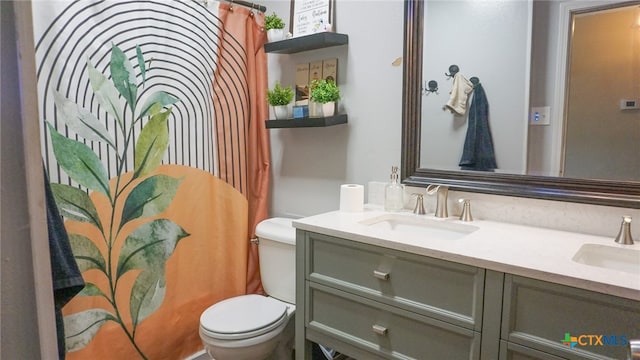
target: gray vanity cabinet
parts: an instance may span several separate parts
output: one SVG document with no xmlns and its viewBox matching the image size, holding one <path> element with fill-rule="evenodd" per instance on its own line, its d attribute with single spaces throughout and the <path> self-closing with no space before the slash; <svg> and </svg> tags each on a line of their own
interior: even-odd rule
<svg viewBox="0 0 640 360">
<path fill-rule="evenodd" d="M 301 337 L 336 348 L 361 359 L 480 359 L 480 348 L 485 270 L 477 268 L 309 232 L 299 231 L 297 243 L 298 263 L 297 276 L 305 276 L 297 284 L 298 297 L 297 304 L 304 303 L 304 324 L 297 324 L 297 358 L 304 358 L 304 351 L 298 351 L 308 345 Z M 302 321 L 300 311 L 296 321 Z"/>
<path fill-rule="evenodd" d="M 527 359 L 524 355 L 537 353 L 539 359 L 627 359 L 627 340 L 640 338 L 640 302 L 585 290 L 507 274 L 505 280 L 501 337 L 506 346 L 501 346 L 501 359 Z M 573 349 L 562 343 L 567 335 L 578 342 Z"/>
<path fill-rule="evenodd" d="M 311 359 L 310 341 L 320 343 L 358 359 L 439 359 L 489 360 L 626 359 L 625 340 L 640 338 L 640 302 L 542 281 L 512 275 L 302 230 L 297 230 L 296 299 L 296 359 Z M 570 348 L 562 343 L 567 332 L 570 337 L 583 335 L 606 336 L 606 346 L 588 346 Z"/>
</svg>

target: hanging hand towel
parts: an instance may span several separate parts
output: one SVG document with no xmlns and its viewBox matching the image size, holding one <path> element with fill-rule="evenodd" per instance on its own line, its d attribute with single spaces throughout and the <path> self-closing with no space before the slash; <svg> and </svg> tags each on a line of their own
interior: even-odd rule
<svg viewBox="0 0 640 360">
<path fill-rule="evenodd" d="M 467 79 L 459 72 L 454 75 L 453 86 L 450 95 L 449 101 L 445 105 L 443 109 L 448 109 L 453 113 L 457 115 L 465 115 L 467 108 L 467 102 L 469 95 L 474 89 L 473 84 Z"/>
<path fill-rule="evenodd" d="M 462 155 L 459 165 L 464 170 L 469 170 L 492 171 L 497 168 L 492 137 L 489 124 L 489 107 L 487 98 L 484 90 L 481 84 L 476 84 L 469 111 L 467 132 Z"/>
<path fill-rule="evenodd" d="M 62 307 L 68 303 L 72 298 L 84 288 L 85 284 L 72 252 L 67 232 L 64 225 L 63 219 L 58 211 L 48 178 L 46 169 L 44 175 L 45 196 L 46 204 L 52 277 L 53 283 L 55 312 L 58 346 L 58 357 L 60 360 L 65 359 L 65 340 L 64 325 L 62 311 Z"/>
</svg>

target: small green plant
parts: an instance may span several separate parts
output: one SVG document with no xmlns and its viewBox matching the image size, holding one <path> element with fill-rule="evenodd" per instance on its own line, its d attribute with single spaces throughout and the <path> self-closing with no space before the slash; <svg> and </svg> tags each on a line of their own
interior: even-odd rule
<svg viewBox="0 0 640 360">
<path fill-rule="evenodd" d="M 265 16 L 265 30 L 276 29 L 282 29 L 286 26 L 285 25 L 284 21 L 274 12 L 272 13 L 274 14 Z"/>
<path fill-rule="evenodd" d="M 291 86 L 283 87 L 277 81 L 274 88 L 267 91 L 267 98 L 268 102 L 271 106 L 275 106 L 288 105 L 292 101 L 294 94 L 293 90 L 292 90 Z"/>
<path fill-rule="evenodd" d="M 319 80 L 314 80 L 311 85 L 310 97 L 313 101 L 324 104 L 329 102 L 336 101 L 340 99 L 340 95 L 338 86 L 336 85 L 334 81 L 329 81 L 323 79 Z"/>
</svg>

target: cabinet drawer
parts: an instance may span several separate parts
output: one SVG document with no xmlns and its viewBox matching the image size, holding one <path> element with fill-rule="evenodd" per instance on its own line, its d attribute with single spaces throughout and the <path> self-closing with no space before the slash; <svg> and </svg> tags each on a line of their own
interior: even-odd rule
<svg viewBox="0 0 640 360">
<path fill-rule="evenodd" d="M 306 233 L 307 248 L 306 271 L 307 279 L 391 305 L 478 331 L 481 329 L 481 321 L 484 280 L 484 270 L 475 267 L 443 261 L 398 251 L 312 233 Z"/>
<path fill-rule="evenodd" d="M 506 274 L 505 281 L 503 316 L 501 339 L 569 359 L 626 359 L 627 340 L 640 338 L 640 302 L 575 288 L 545 282 Z M 577 343 L 572 348 L 562 343 L 568 333 L 569 338 L 574 337 Z"/>
<path fill-rule="evenodd" d="M 358 348 L 363 349 L 383 358 L 398 359 L 419 359 L 423 360 L 434 359 L 479 359 L 480 333 L 373 301 L 362 297 L 317 284 L 310 284 L 308 298 L 310 300 L 307 317 L 307 326 L 311 329 L 331 336 Z"/>
</svg>

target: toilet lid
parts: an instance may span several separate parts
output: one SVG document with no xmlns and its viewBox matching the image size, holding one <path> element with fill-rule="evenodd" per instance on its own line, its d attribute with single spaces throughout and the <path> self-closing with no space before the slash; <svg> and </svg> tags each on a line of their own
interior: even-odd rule
<svg viewBox="0 0 640 360">
<path fill-rule="evenodd" d="M 268 332 L 278 327 L 283 321 L 287 321 L 287 306 L 282 302 L 272 298 L 260 295 L 245 295 L 227 299 L 215 304 L 204 311 L 201 316 L 200 321 L 200 325 L 207 333 L 210 336 L 221 339 L 239 339 L 257 336 Z"/>
</svg>

